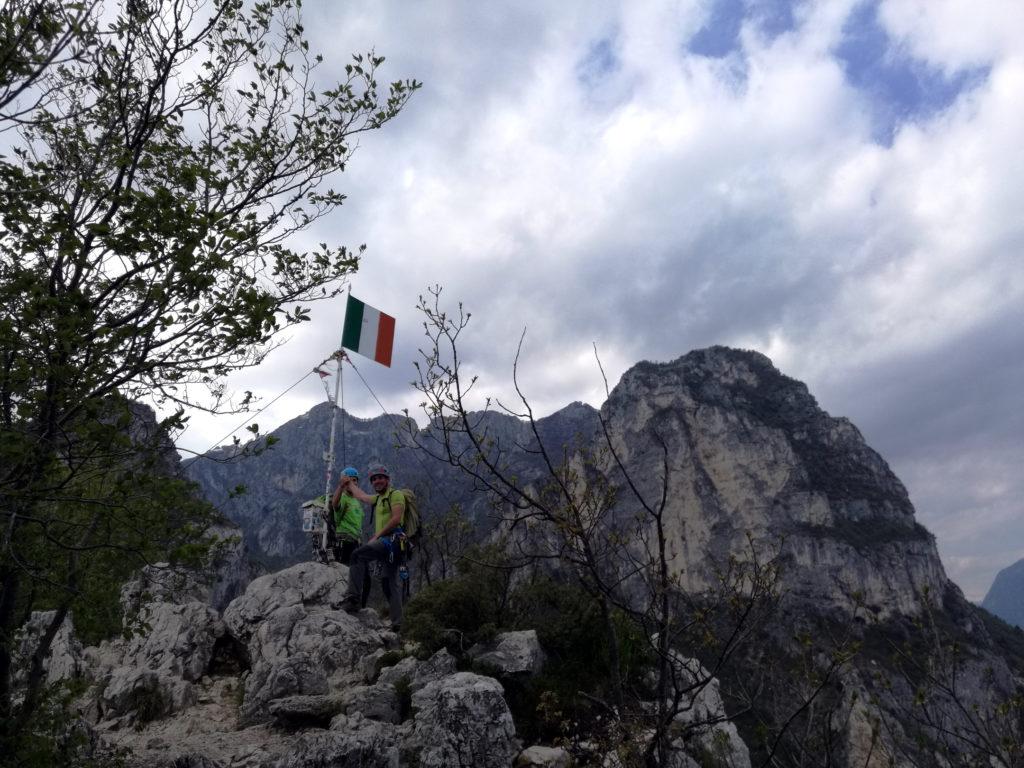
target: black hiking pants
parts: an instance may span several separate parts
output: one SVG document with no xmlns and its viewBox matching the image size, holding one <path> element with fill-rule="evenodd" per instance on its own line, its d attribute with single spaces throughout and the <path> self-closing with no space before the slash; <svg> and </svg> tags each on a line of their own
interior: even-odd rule
<svg viewBox="0 0 1024 768">
<path fill-rule="evenodd" d="M 349 569 L 349 577 L 348 594 L 360 601 L 360 605 L 364 606 L 369 593 L 370 583 L 370 568 L 375 563 L 381 563 L 384 570 L 382 581 L 382 589 L 389 603 L 390 621 L 393 626 L 400 626 L 402 619 L 403 590 L 399 582 L 398 570 L 401 564 L 401 551 L 393 551 L 388 542 L 379 539 L 371 543 L 360 546 L 353 552 Z"/>
</svg>

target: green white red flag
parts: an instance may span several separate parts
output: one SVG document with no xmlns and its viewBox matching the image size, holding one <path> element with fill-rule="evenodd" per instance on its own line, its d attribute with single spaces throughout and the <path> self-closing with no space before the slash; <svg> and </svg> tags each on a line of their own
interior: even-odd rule
<svg viewBox="0 0 1024 768">
<path fill-rule="evenodd" d="M 390 367 L 392 354 L 395 326 L 395 318 L 368 305 L 349 294 L 347 304 L 342 337 L 342 346 Z"/>
</svg>

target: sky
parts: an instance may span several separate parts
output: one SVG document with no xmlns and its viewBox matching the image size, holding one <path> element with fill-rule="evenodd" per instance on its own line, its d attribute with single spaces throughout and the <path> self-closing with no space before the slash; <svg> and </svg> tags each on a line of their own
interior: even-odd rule
<svg viewBox="0 0 1024 768">
<path fill-rule="evenodd" d="M 303 7 L 312 47 L 325 55 L 324 86 L 358 50 L 385 55 L 381 81 L 413 77 L 425 84 L 394 123 L 366 136 L 336 187 L 349 197 L 344 207 L 307 233 L 309 241 L 368 246 L 351 293 L 398 319 L 393 367 L 354 359 L 368 386 L 346 373 L 345 409 L 368 418 L 387 410 L 417 409 L 413 363 L 425 339 L 415 303 L 432 285 L 443 285 L 443 301 L 473 313 L 460 348 L 467 372 L 479 376 L 478 391 L 512 401 L 511 374 L 517 343 L 526 329 L 519 375 L 538 415 L 579 400 L 600 406 L 605 388 L 593 354 L 595 343 L 611 385 L 639 360 L 671 361 L 693 349 L 719 344 L 761 350 L 786 375 L 803 380 L 827 412 L 850 418 L 906 484 L 921 522 L 935 534 L 947 572 L 971 600 L 981 600 L 998 570 L 1024 557 L 1024 295 L 1024 4 L 1018 0 L 759 0 L 436 2 L 307 0 Z M 258 368 L 230 378 L 231 386 L 273 401 L 334 350 L 340 337 L 344 300 L 313 305 L 311 318 Z M 255 419 L 266 430 L 326 400 L 320 378 L 311 374 Z M 194 416 L 178 446 L 200 451 L 220 443 L 245 418 Z"/>
</svg>

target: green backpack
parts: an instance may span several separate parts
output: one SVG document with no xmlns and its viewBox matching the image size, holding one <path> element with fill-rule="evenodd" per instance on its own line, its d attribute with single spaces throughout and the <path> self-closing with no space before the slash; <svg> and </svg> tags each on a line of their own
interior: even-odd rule
<svg viewBox="0 0 1024 768">
<path fill-rule="evenodd" d="M 406 502 L 405 512 L 403 518 L 403 529 L 407 537 L 415 541 L 419 539 L 422 532 L 421 520 L 416 495 L 411 489 L 404 488 L 398 490 L 404 495 Z"/>
</svg>

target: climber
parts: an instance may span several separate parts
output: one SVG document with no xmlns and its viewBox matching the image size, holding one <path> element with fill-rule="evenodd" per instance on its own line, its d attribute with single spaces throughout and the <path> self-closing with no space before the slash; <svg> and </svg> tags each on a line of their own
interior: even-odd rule
<svg viewBox="0 0 1024 768">
<path fill-rule="evenodd" d="M 346 485 L 349 480 L 359 481 L 358 471 L 352 467 L 346 467 L 342 472 L 342 476 L 331 501 L 335 534 L 335 544 L 333 548 L 335 560 L 345 565 L 350 565 L 351 555 L 359 545 L 361 540 L 364 512 L 362 503 L 352 495 Z"/>
<path fill-rule="evenodd" d="M 354 479 L 343 475 L 342 484 L 357 500 L 374 505 L 375 533 L 366 544 L 359 547 L 352 553 L 348 592 L 341 606 L 350 614 L 359 610 L 361 593 L 369 577 L 368 568 L 371 563 L 378 562 L 383 563 L 384 571 L 382 586 L 389 601 L 391 625 L 394 631 L 401 631 L 403 591 L 399 579 L 399 570 L 404 564 L 400 533 L 406 506 L 405 496 L 399 489 L 390 487 L 390 474 L 387 468 L 380 464 L 371 466 L 368 473 L 370 481 L 375 493 L 371 495 L 361 490 Z"/>
</svg>

